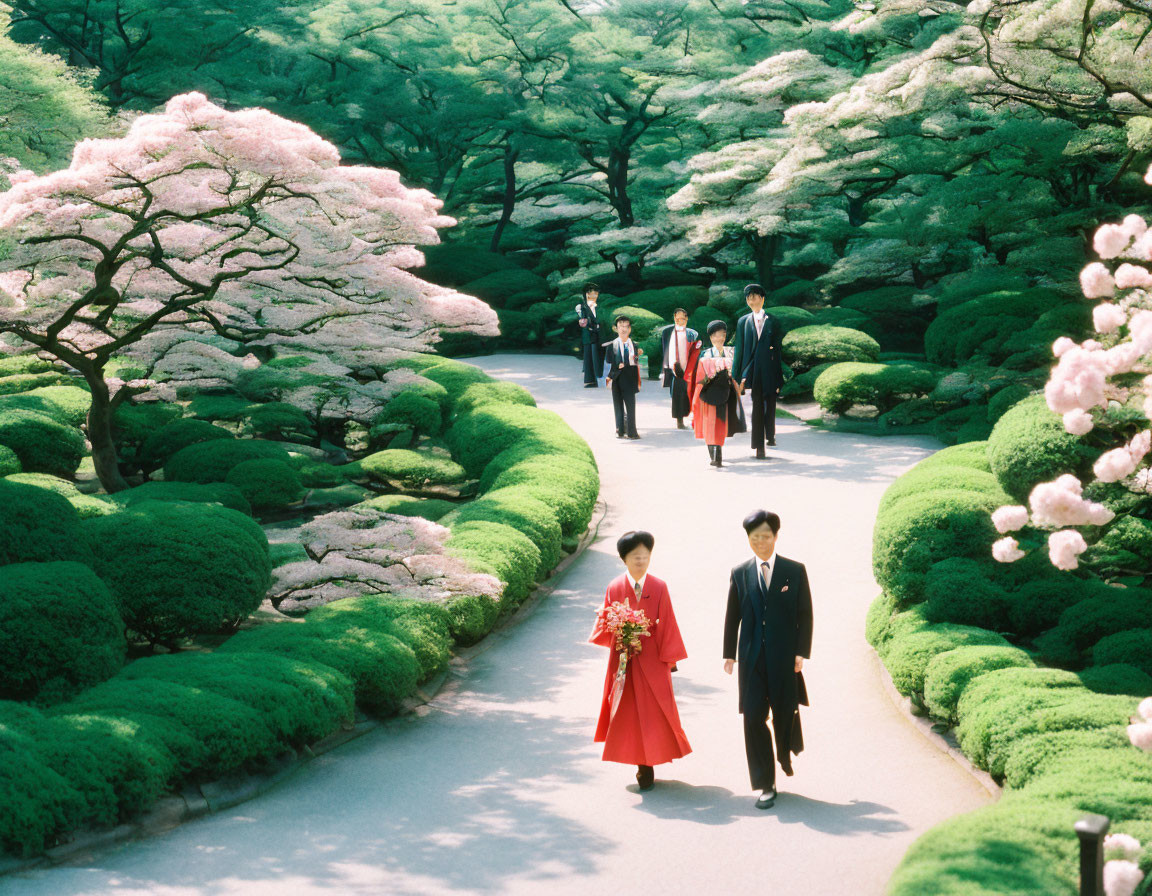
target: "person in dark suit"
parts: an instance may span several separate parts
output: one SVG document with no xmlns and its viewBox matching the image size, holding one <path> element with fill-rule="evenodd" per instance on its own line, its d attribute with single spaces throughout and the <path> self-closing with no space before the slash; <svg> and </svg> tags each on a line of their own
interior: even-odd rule
<svg viewBox="0 0 1152 896">
<path fill-rule="evenodd" d="M 786 775 L 792 775 L 791 755 L 803 751 L 798 705 L 809 703 L 801 671 L 804 660 L 810 656 L 813 620 L 810 590 L 806 570 L 801 563 L 776 555 L 775 546 L 781 522 L 777 514 L 757 509 L 742 521 L 754 558 L 732 568 L 724 627 L 724 671 L 730 675 L 738 660 L 739 711 L 743 714 L 744 738 L 752 788 L 761 792 L 755 805 L 763 810 L 771 807 L 776 799 L 775 774 L 776 757 Z M 771 711 L 773 733 L 769 731 L 768 718 Z"/>
<path fill-rule="evenodd" d="M 752 403 L 751 442 L 757 458 L 765 458 L 765 444 L 775 446 L 775 417 L 776 401 L 783 383 L 781 355 L 781 329 L 778 321 L 763 311 L 766 293 L 760 284 L 751 284 L 745 287 L 744 293 L 750 312 L 739 319 L 736 328 L 734 367 L 741 391 L 750 390 Z"/>
<path fill-rule="evenodd" d="M 583 350 L 583 371 L 585 388 L 596 388 L 599 384 L 599 380 L 603 375 L 603 364 L 601 352 L 600 325 L 597 306 L 599 293 L 598 285 L 590 282 L 584 285 L 581 301 L 576 306 Z"/>
<path fill-rule="evenodd" d="M 686 377 L 689 349 L 700 337 L 696 330 L 687 327 L 688 313 L 684 308 L 676 308 L 673 314 L 674 324 L 664 327 L 661 332 L 664 372 L 662 385 L 671 391 L 672 416 L 677 420 L 677 428 L 685 429 L 684 417 L 691 412 L 691 397 L 688 392 Z"/>
<path fill-rule="evenodd" d="M 611 390 L 615 416 L 617 438 L 639 439 L 635 418 L 635 397 L 641 386 L 639 359 L 644 352 L 635 346 L 630 337 L 631 321 L 625 314 L 615 318 L 616 339 L 607 344 L 605 355 L 606 380 Z"/>
</svg>

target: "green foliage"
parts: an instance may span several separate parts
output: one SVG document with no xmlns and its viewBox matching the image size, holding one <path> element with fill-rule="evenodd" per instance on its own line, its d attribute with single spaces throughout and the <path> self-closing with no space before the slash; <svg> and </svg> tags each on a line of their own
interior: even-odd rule
<svg viewBox="0 0 1152 896">
<path fill-rule="evenodd" d="M 293 455 L 292 461 L 294 467 L 300 475 L 302 484 L 306 488 L 332 488 L 340 486 L 346 482 L 348 474 L 357 468 L 347 464 L 337 465 L 321 461 L 317 461 L 305 456 Z"/>
<path fill-rule="evenodd" d="M 963 647 L 982 645 L 1001 647 L 1009 647 L 1008 642 L 1002 637 L 986 630 L 972 626 L 944 623 L 925 626 L 919 630 L 890 639 L 880 652 L 883 660 L 897 689 L 904 695 L 924 693 L 925 677 L 928 665 L 937 655 Z"/>
<path fill-rule="evenodd" d="M 1068 573 L 1056 575 L 1049 575 L 1039 580 L 1026 582 L 1007 595 L 1008 602 L 1009 628 L 1020 638 L 1030 638 L 1056 625 L 1064 611 L 1080 601 L 1087 599 L 1109 601 L 1115 593 L 1110 587 L 1095 579 L 1084 579 Z"/>
<path fill-rule="evenodd" d="M 171 456 L 187 446 L 213 440 L 234 439 L 234 433 L 203 420 L 193 419 L 178 419 L 155 430 L 148 435 L 143 442 L 141 453 L 141 461 L 151 468 L 163 466 Z"/>
<path fill-rule="evenodd" d="M 118 406 L 113 412 L 113 434 L 121 460 L 139 460 L 145 441 L 154 433 L 165 426 L 181 418 L 184 409 L 180 405 L 162 402 L 136 404 L 125 403 Z"/>
<path fill-rule="evenodd" d="M 188 412 L 195 418 L 212 421 L 216 420 L 237 421 L 246 418 L 254 407 L 249 400 L 236 394 L 230 393 L 223 394 L 203 393 L 197 393 L 188 406 Z"/>
<path fill-rule="evenodd" d="M 1026 341 L 1012 340 L 1023 331 L 1028 331 L 1038 319 L 1056 305 L 1083 300 L 1049 289 L 1038 288 L 1017 291 L 1009 290 L 983 295 L 941 312 L 929 326 L 925 335 L 925 351 L 930 362 L 950 366 L 958 365 L 972 359 L 980 359 L 996 365 L 1027 345 L 1041 346 L 1047 352 L 1046 359 L 1050 360 L 1050 346 L 1056 337 L 1066 331 L 1051 333 L 1046 329 L 1029 334 Z"/>
<path fill-rule="evenodd" d="M 123 662 L 125 649 L 123 627 L 114 601 L 106 587 L 88 567 L 75 562 L 9 564 L 0 578 L 0 699 L 56 701 L 115 674 Z"/>
<path fill-rule="evenodd" d="M 487 374 L 472 365 L 439 357 L 437 364 L 425 367 L 426 361 L 402 361 L 398 366 L 410 367 L 420 372 L 423 377 L 445 388 L 450 406 L 454 404 L 468 387 L 477 383 L 484 383 L 492 381 Z"/>
<path fill-rule="evenodd" d="M 871 362 L 876 360 L 880 350 L 879 344 L 870 336 L 858 330 L 826 325 L 801 326 L 785 335 L 782 342 L 783 359 L 800 374 L 822 363 L 854 361 L 859 362 Z"/>
<path fill-rule="evenodd" d="M 402 449 L 387 449 L 367 456 L 360 461 L 360 469 L 374 480 L 398 482 L 405 488 L 418 488 L 458 483 L 467 478 L 464 468 L 449 458 L 427 452 Z"/>
<path fill-rule="evenodd" d="M 629 313 L 639 309 L 652 315 L 664 322 L 672 322 L 674 309 L 681 306 L 690 314 L 708 301 L 708 289 L 702 286 L 682 285 L 657 289 L 652 289 L 629 293 L 620 300 L 612 303 L 610 318 L 613 321 L 618 313 Z M 634 339 L 638 323 L 634 318 L 633 323 Z"/>
<path fill-rule="evenodd" d="M 271 567 L 266 536 L 255 522 L 239 512 L 215 505 L 172 501 L 146 501 L 110 516 L 85 520 L 81 530 L 94 555 L 94 568 L 118 600 L 122 617 L 129 628 L 153 643 L 170 643 L 191 634 L 213 632 L 235 626 L 259 606 L 269 586 Z"/>
<path fill-rule="evenodd" d="M 260 440 L 227 440 L 219 439 L 186 446 L 171 456 L 164 465 L 165 480 L 201 483 L 224 482 L 233 468 L 244 461 L 262 459 L 274 459 L 290 464 L 290 455 L 279 443 Z"/>
<path fill-rule="evenodd" d="M 781 398 L 786 401 L 808 398 L 812 396 L 816 381 L 823 372 L 834 366 L 839 362 L 825 362 L 793 377 L 784 384 L 781 391 Z"/>
<path fill-rule="evenodd" d="M 595 467 L 576 458 L 564 458 L 553 456 L 520 461 L 499 473 L 491 482 L 491 490 L 523 487 L 553 508 L 560 523 L 564 537 L 577 537 L 587 529 L 599 494 L 600 480 Z"/>
<path fill-rule="evenodd" d="M 459 287 L 493 273 L 520 270 L 516 263 L 502 255 L 481 247 L 467 244 L 453 239 L 440 244 L 423 247 L 426 263 L 420 275 L 434 282 L 453 287 Z"/>
<path fill-rule="evenodd" d="M 867 322 L 859 327 L 874 336 L 886 348 L 918 348 L 933 310 L 930 303 L 924 301 L 927 297 L 911 286 L 887 286 L 850 295 L 840 301 L 840 307 L 866 315 Z"/>
<path fill-rule="evenodd" d="M 306 414 L 296 406 L 285 402 L 270 402 L 254 406 L 248 414 L 246 432 L 258 437 L 308 444 L 316 437 L 315 428 Z"/>
<path fill-rule="evenodd" d="M 506 382 L 491 382 L 487 383 L 477 383 L 466 388 L 457 401 L 454 409 L 457 414 L 465 414 L 484 404 L 512 404 L 536 407 L 536 403 L 530 392 L 518 384 Z"/>
<path fill-rule="evenodd" d="M 247 499 L 235 486 L 225 483 L 208 483 L 164 482 L 146 482 L 133 488 L 118 492 L 111 496 L 112 500 L 123 507 L 130 508 L 144 501 L 182 501 L 186 502 L 218 504 L 251 516 L 253 510 Z"/>
<path fill-rule="evenodd" d="M 80 522 L 76 511 L 66 498 L 44 489 L 7 480 L 0 481 L 0 567 L 8 564 L 75 560 L 86 563 L 91 557 L 80 535 Z"/>
<path fill-rule="evenodd" d="M 0 445 L 0 478 L 10 476 L 21 472 L 22 468 L 18 457 L 14 451 L 6 446 Z"/>
<path fill-rule="evenodd" d="M 547 298 L 550 291 L 548 283 L 544 278 L 533 272 L 519 267 L 513 267 L 491 272 L 461 286 L 461 292 L 481 298 L 495 307 L 522 308 Z"/>
<path fill-rule="evenodd" d="M 530 539 L 538 549 L 540 558 L 535 574 L 536 578 L 542 579 L 555 567 L 559 559 L 562 531 L 554 508 L 536 496 L 530 484 L 495 489 L 464 506 L 456 518 L 457 525 L 475 521 L 504 523 L 520 531 Z"/>
<path fill-rule="evenodd" d="M 514 447 L 523 452 L 535 451 L 538 455 L 563 454 L 592 461 L 591 451 L 585 442 L 554 412 L 517 405 L 482 405 L 473 411 L 459 416 L 445 436 L 454 458 L 465 468 L 469 476 L 481 476 L 490 461 L 507 448 Z"/>
<path fill-rule="evenodd" d="M 856 405 L 874 405 L 882 414 L 903 400 L 924 395 L 932 390 L 937 380 L 936 373 L 919 365 L 907 364 L 885 364 L 846 362 L 834 364 L 826 369 L 814 383 L 814 397 L 823 408 L 834 413 L 843 413 Z"/>
<path fill-rule="evenodd" d="M 0 396 L 7 396 L 25 393 L 30 391 L 48 387 L 70 385 L 73 381 L 69 376 L 61 372 L 53 370 L 45 372 L 16 374 L 8 376 L 0 377 Z"/>
<path fill-rule="evenodd" d="M 47 490 L 64 497 L 76 510 L 81 519 L 105 515 L 116 511 L 116 505 L 106 497 L 82 494 L 74 483 L 46 473 L 16 473 L 6 477 L 7 481 L 28 485 Z"/>
<path fill-rule="evenodd" d="M 429 435 L 438 435 L 442 428 L 441 406 L 435 401 L 415 390 L 404 390 L 389 400 L 381 414 L 375 419 L 374 424 L 389 423 L 400 424 L 411 427 L 418 432 Z"/>
<path fill-rule="evenodd" d="M 937 654 L 927 665 L 924 675 L 924 700 L 933 716 L 951 724 L 956 723 L 956 708 L 963 691 L 975 679 L 981 675 L 999 669 L 1013 667 L 1034 667 L 1035 663 L 1026 652 L 1016 647 L 994 646 L 967 646 Z"/>
<path fill-rule="evenodd" d="M 966 558 L 948 558 L 933 565 L 928 571 L 925 582 L 925 618 L 930 622 L 949 622 L 973 625 L 996 631 L 1003 631 L 1009 628 L 1009 598 L 1004 589 L 985 572 L 988 563 Z"/>
<path fill-rule="evenodd" d="M 785 305 L 781 306 L 766 307 L 765 312 L 777 321 L 781 327 L 781 333 L 787 333 L 802 326 L 808 326 L 818 323 L 813 313 L 804 309 Z"/>
<path fill-rule="evenodd" d="M 1027 386 L 1019 383 L 1012 383 L 1001 389 L 989 398 L 987 409 L 987 418 L 989 423 L 995 424 L 1011 408 L 1031 395 L 1033 390 Z"/>
<path fill-rule="evenodd" d="M 276 511 L 301 500 L 304 492 L 300 473 L 288 463 L 274 458 L 260 458 L 240 462 L 229 471 L 226 478 L 226 484 L 234 486 L 249 503 L 254 511 Z"/>
<path fill-rule="evenodd" d="M 601 328 L 601 341 L 606 342 L 615 337 L 615 319 L 621 315 L 628 316 L 631 320 L 632 327 L 630 337 L 636 343 L 642 342 L 658 334 L 660 328 L 668 324 L 670 320 L 648 310 L 630 304 L 626 304 L 613 309 L 607 320 L 607 330 L 603 322 Z"/>
<path fill-rule="evenodd" d="M 1052 480 L 1064 473 L 1080 471 L 1093 458 L 1080 442 L 1079 437 L 1066 433 L 1060 416 L 1049 410 L 1042 395 L 1036 395 L 1019 402 L 1004 414 L 996 424 L 988 441 L 988 454 L 991 467 L 1006 493 L 1023 502 L 1036 484 Z"/>
<path fill-rule="evenodd" d="M 535 586 L 537 570 L 541 569 L 541 552 L 528 536 L 507 524 L 487 521 L 471 521 L 454 526 L 450 537 L 445 545 L 447 553 L 465 560 L 480 571 L 490 573 L 506 583 L 500 606 L 505 609 L 517 607 Z"/>
<path fill-rule="evenodd" d="M 55 370 L 52 362 L 42 359 L 35 354 L 29 353 L 25 354 L 0 356 L 0 378 L 21 374 L 28 374 L 48 372 Z"/>
<path fill-rule="evenodd" d="M 1104 576 L 1117 576 L 1130 574 L 1145 575 L 1149 568 L 1149 560 L 1152 556 L 1152 521 L 1132 516 L 1121 516 L 1110 525 L 1099 540 L 1091 546 L 1083 560 L 1096 574 Z"/>
<path fill-rule="evenodd" d="M 449 617 L 450 630 L 455 643 L 460 646 L 470 646 L 481 640 L 491 629 L 498 617 L 501 609 L 500 602 L 481 595 L 466 595 L 449 601 L 446 606 Z"/>
<path fill-rule="evenodd" d="M 818 298 L 819 292 L 819 285 L 813 281 L 804 279 L 799 279 L 773 290 L 767 298 L 766 303 L 774 307 L 786 305 L 798 305 Z"/>
<path fill-rule="evenodd" d="M 17 455 L 24 470 L 28 472 L 44 472 L 69 478 L 77 469 L 85 453 L 84 438 L 78 430 L 51 417 L 34 411 L 18 410 L 0 410 L 0 444 L 9 448 Z"/>
<path fill-rule="evenodd" d="M 33 389 L 16 394 L 0 396 L 0 410 L 19 409 L 36 411 L 50 417 L 67 426 L 78 427 L 85 423 L 91 403 L 91 394 L 84 389 L 74 385 L 52 385 Z"/>
<path fill-rule="evenodd" d="M 1058 625 L 1037 638 L 1035 643 L 1043 659 L 1056 663 L 1079 665 L 1085 652 L 1106 636 L 1147 626 L 1147 620 L 1152 617 L 1152 592 L 1145 589 L 1109 587 L 1073 604 L 1061 614 Z"/>
<path fill-rule="evenodd" d="M 1148 674 L 1152 675 L 1152 628 L 1141 628 L 1116 633 L 1101 638 L 1093 648 L 1093 662 L 1098 665 L 1125 663 L 1136 667 Z"/>
<path fill-rule="evenodd" d="M 459 506 L 448 500 L 432 498 L 423 498 L 407 495 L 394 494 L 375 497 L 363 502 L 364 505 L 386 512 L 402 516 L 419 517 L 432 521 L 436 521 Z"/>
</svg>

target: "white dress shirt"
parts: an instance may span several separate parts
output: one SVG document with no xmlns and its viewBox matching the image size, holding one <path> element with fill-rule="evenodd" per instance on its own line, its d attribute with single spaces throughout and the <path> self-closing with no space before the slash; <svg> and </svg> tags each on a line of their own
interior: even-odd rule
<svg viewBox="0 0 1152 896">
<path fill-rule="evenodd" d="M 757 339 L 761 336 L 766 314 L 762 309 L 760 312 L 753 312 L 753 318 L 756 329 Z"/>
<path fill-rule="evenodd" d="M 625 341 L 617 337 L 616 341 L 617 349 L 617 363 L 624 363 L 626 367 L 635 365 L 636 361 L 635 349 L 631 339 Z"/>
<path fill-rule="evenodd" d="M 763 582 L 766 593 L 769 588 L 773 571 L 775 566 L 775 556 L 774 551 L 767 561 L 763 561 L 759 557 L 754 555 L 754 559 L 757 565 L 757 568 Z M 767 569 L 761 564 L 768 563 Z"/>
<path fill-rule="evenodd" d="M 670 343 L 671 357 L 666 360 L 665 366 L 669 369 L 674 369 L 674 365 L 678 362 L 682 369 L 686 366 L 687 350 L 687 344 L 686 327 L 675 326 Z"/>
</svg>

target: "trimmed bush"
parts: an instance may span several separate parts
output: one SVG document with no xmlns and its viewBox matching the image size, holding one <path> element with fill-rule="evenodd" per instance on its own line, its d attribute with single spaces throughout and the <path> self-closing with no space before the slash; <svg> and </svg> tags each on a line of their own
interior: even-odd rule
<svg viewBox="0 0 1152 896">
<path fill-rule="evenodd" d="M 923 301 L 929 298 L 910 286 L 888 286 L 853 294 L 841 300 L 840 307 L 866 315 L 870 323 L 863 328 L 877 336 L 887 347 L 898 348 L 918 349 L 930 319 L 935 310 L 932 303 Z"/>
<path fill-rule="evenodd" d="M 151 433 L 144 441 L 141 451 L 141 461 L 151 468 L 163 466 L 171 456 L 187 446 L 213 440 L 235 440 L 234 434 L 227 430 L 202 420 L 188 418 L 177 420 L 162 427 Z"/>
<path fill-rule="evenodd" d="M 600 482 L 596 469 L 589 464 L 583 464 L 574 459 L 560 458 L 554 456 L 522 461 L 500 473 L 491 483 L 491 490 L 524 487 L 555 510 L 564 537 L 577 537 L 588 528 L 599 492 Z"/>
<path fill-rule="evenodd" d="M 962 647 L 981 645 L 1008 647 L 1008 643 L 1003 637 L 977 627 L 944 623 L 931 625 L 909 634 L 891 638 L 880 653 L 897 689 L 904 695 L 924 693 L 926 669 L 930 661 L 939 654 Z"/>
<path fill-rule="evenodd" d="M 449 458 L 427 452 L 404 449 L 387 449 L 370 455 L 360 461 L 360 469 L 373 479 L 388 482 L 398 482 L 405 488 L 417 488 L 458 483 L 466 478 L 465 469 Z"/>
<path fill-rule="evenodd" d="M 479 383 L 491 382 L 491 378 L 478 368 L 465 363 L 441 358 L 438 363 L 431 366 L 418 366 L 411 368 L 418 370 L 423 377 L 443 387 L 446 391 L 450 406 L 454 404 L 469 386 Z M 410 362 L 402 362 L 397 366 L 409 366 Z"/>
<path fill-rule="evenodd" d="M 1030 638 L 1057 625 L 1063 613 L 1071 606 L 1089 598 L 1096 600 L 1109 600 L 1116 594 L 1111 587 L 1097 580 L 1082 578 L 1066 573 L 1048 576 L 1038 581 L 1026 582 L 1007 594 L 1009 627 L 1019 638 Z"/>
<path fill-rule="evenodd" d="M 1065 664 L 1081 664 L 1083 653 L 1093 647 L 1103 637 L 1134 629 L 1145 628 L 1152 615 L 1152 592 L 1143 589 L 1108 587 L 1108 594 L 1101 593 L 1079 601 L 1062 612 L 1058 625 L 1039 637 L 1035 643 L 1043 658 L 1050 661 Z"/>
<path fill-rule="evenodd" d="M 799 373 L 826 362 L 875 362 L 880 351 L 880 346 L 872 337 L 858 330 L 826 325 L 801 326 L 787 333 L 782 340 L 783 359 Z"/>
<path fill-rule="evenodd" d="M 190 634 L 212 632 L 235 626 L 259 606 L 269 588 L 271 566 L 266 537 L 255 521 L 233 510 L 209 504 L 148 501 L 109 516 L 83 521 L 82 532 L 95 557 L 94 568 L 117 599 L 126 626 L 153 643 L 171 643 Z"/>
<path fill-rule="evenodd" d="M 70 478 L 75 472 L 85 454 L 85 439 L 78 430 L 41 413 L 25 410 L 0 410 L 0 444 L 9 448 L 17 455 L 25 472 L 42 472 Z"/>
<path fill-rule="evenodd" d="M 1077 437 L 1066 432 L 1060 416 L 1049 410 L 1042 395 L 1036 395 L 1019 402 L 1004 414 L 996 424 L 988 440 L 988 455 L 991 467 L 1005 492 L 1023 503 L 1035 484 L 1052 480 L 1064 473 L 1081 471 L 1093 458 Z"/>
<path fill-rule="evenodd" d="M 108 497 L 82 494 L 74 483 L 46 473 L 17 473 L 6 477 L 7 481 L 28 485 L 47 490 L 64 497 L 73 507 L 81 519 L 106 515 L 116 511 L 116 504 Z"/>
<path fill-rule="evenodd" d="M 114 600 L 106 587 L 88 567 L 75 562 L 8 564 L 0 578 L 0 699 L 57 701 L 115 674 L 123 663 L 125 648 L 123 628 Z"/>
<path fill-rule="evenodd" d="M 267 402 L 253 407 L 247 417 L 246 432 L 256 437 L 260 437 L 305 444 L 309 443 L 316 437 L 316 430 L 308 416 L 300 408 L 285 402 Z"/>
<path fill-rule="evenodd" d="M 1004 782 L 1007 787 L 1020 788 L 1048 773 L 1054 761 L 1073 754 L 1082 754 L 1085 750 L 1113 749 L 1130 750 L 1131 746 L 1123 729 L 1118 726 L 1114 728 L 1095 728 L 1084 730 L 1068 730 L 1056 732 L 1046 732 L 1024 736 L 1014 743 L 1004 764 Z"/>
<path fill-rule="evenodd" d="M 482 405 L 489 404 L 510 404 L 536 407 L 536 402 L 528 390 L 516 384 L 507 382 L 476 383 L 466 388 L 457 401 L 455 407 L 456 414 L 465 414 Z"/>
<path fill-rule="evenodd" d="M 25 354 L 0 356 L 0 378 L 19 374 L 40 373 L 50 371 L 54 369 L 52 362 L 39 358 L 34 352 Z"/>
<path fill-rule="evenodd" d="M 19 459 L 15 452 L 6 446 L 0 445 L 0 477 L 5 477 L 20 473 L 22 470 Z"/>
<path fill-rule="evenodd" d="M 76 560 L 82 562 L 90 561 L 90 555 L 80 535 L 80 522 L 76 511 L 64 497 L 41 488 L 0 479 L 0 567 L 8 564 Z"/>
<path fill-rule="evenodd" d="M 1121 632 L 1106 636 L 1099 640 L 1093 649 L 1093 662 L 1099 665 L 1119 663 L 1129 664 L 1152 676 L 1152 628 L 1142 628 Z"/>
<path fill-rule="evenodd" d="M 1121 516 L 1111 524 L 1099 541 L 1092 545 L 1083 560 L 1096 574 L 1107 577 L 1133 574 L 1142 576 L 1147 573 L 1152 552 L 1152 521 L 1132 516 Z"/>
<path fill-rule="evenodd" d="M 116 493 L 109 498 L 124 507 L 131 508 L 144 501 L 179 501 L 197 503 L 218 504 L 251 516 L 253 510 L 247 499 L 234 485 L 224 483 L 156 482 L 145 482 L 139 486 Z"/>
<path fill-rule="evenodd" d="M 998 669 L 1013 667 L 1034 667 L 1035 663 L 1026 652 L 1016 647 L 996 646 L 966 646 L 938 654 L 929 661 L 924 674 L 924 701 L 933 716 L 951 724 L 955 724 L 957 703 L 966 687 L 979 676 Z"/>
<path fill-rule="evenodd" d="M 467 595 L 450 600 L 446 606 L 449 617 L 449 626 L 453 639 L 458 646 L 469 646 L 478 642 L 490 631 L 500 613 L 500 602 L 481 595 Z"/>
<path fill-rule="evenodd" d="M 395 494 L 396 495 L 384 495 L 367 500 L 362 504 L 389 513 L 409 517 L 419 517 L 435 522 L 451 511 L 461 506 L 448 500 L 432 498 L 420 498 L 415 496 Z"/>
<path fill-rule="evenodd" d="M 933 565 L 926 573 L 925 591 L 924 616 L 931 623 L 948 622 L 972 625 L 995 631 L 1003 631 L 1009 628 L 1008 615 L 1009 601 L 1007 593 L 985 573 L 988 562 L 965 558 L 949 558 Z"/>
<path fill-rule="evenodd" d="M 763 310 L 780 325 L 782 335 L 804 326 L 810 326 L 817 323 L 815 316 L 811 312 L 801 308 L 786 305 L 767 307 Z M 703 340 L 707 341 L 706 333 L 701 331 Z M 735 337 L 734 330 L 729 336 Z"/>
<path fill-rule="evenodd" d="M 269 511 L 281 509 L 302 499 L 304 491 L 300 474 L 291 465 L 280 460 L 270 458 L 241 461 L 227 473 L 226 484 L 233 486 L 241 493 L 255 511 Z"/>
<path fill-rule="evenodd" d="M 290 455 L 279 443 L 260 440 L 238 440 L 214 440 L 186 446 L 173 454 L 164 465 L 165 480 L 201 483 L 224 482 L 233 468 L 244 461 L 260 459 L 272 459 L 290 463 Z"/>
<path fill-rule="evenodd" d="M 509 525 L 491 521 L 471 521 L 455 526 L 445 546 L 447 553 L 465 560 L 476 569 L 496 576 L 506 583 L 501 606 L 510 609 L 519 605 L 535 586 L 536 574 L 541 564 L 540 550 L 526 535 Z"/>
<path fill-rule="evenodd" d="M 540 301 L 548 296 L 550 290 L 547 280 L 533 272 L 519 267 L 515 267 L 491 272 L 464 284 L 460 290 L 466 294 L 479 297 L 495 306 L 504 307 L 522 307 Z"/>
<path fill-rule="evenodd" d="M 792 377 L 783 386 L 781 392 L 781 398 L 786 401 L 812 397 L 815 384 L 819 376 L 825 371 L 835 366 L 837 362 L 826 362 L 815 366 L 809 370 Z"/>
<path fill-rule="evenodd" d="M 640 307 L 630 304 L 625 304 L 611 310 L 601 323 L 601 342 L 607 342 L 616 337 L 614 321 L 618 315 L 624 315 L 631 318 L 632 326 L 630 337 L 636 343 L 643 342 L 649 338 L 658 335 L 660 329 L 669 323 L 670 318 L 666 318 Z"/>
<path fill-rule="evenodd" d="M 511 526 L 529 537 L 539 550 L 540 562 L 535 572 L 536 578 L 542 579 L 555 567 L 560 558 L 562 533 L 555 510 L 548 504 L 536 497 L 533 489 L 529 486 L 516 486 L 492 490 L 463 507 L 456 518 L 456 523 L 461 524 L 473 521 L 504 523 Z"/>
<path fill-rule="evenodd" d="M 592 461 L 592 453 L 586 443 L 554 412 L 521 406 L 495 405 L 482 405 L 472 412 L 460 416 L 446 434 L 446 439 L 454 457 L 465 469 L 470 477 L 481 476 L 489 462 L 504 450 L 514 447 L 525 453 L 534 452 L 538 455 L 559 454 Z"/>
<path fill-rule="evenodd" d="M 0 396 L 12 395 L 23 393 L 36 389 L 54 386 L 66 386 L 72 383 L 72 378 L 62 372 L 54 371 L 16 374 L 0 377 Z"/>
<path fill-rule="evenodd" d="M 1152 676 L 1133 665 L 1126 663 L 1112 663 L 1107 665 L 1099 665 L 1091 666 L 1079 672 L 1079 677 L 1084 686 L 1095 693 L 1128 695 L 1138 700 L 1152 693 Z"/>
<path fill-rule="evenodd" d="M 399 424 L 410 427 L 420 433 L 431 435 L 438 435 L 442 428 L 442 417 L 440 405 L 429 397 L 414 390 L 404 390 L 389 400 L 381 414 L 374 420 L 374 425 L 385 424 Z"/>
<path fill-rule="evenodd" d="M 708 301 L 708 288 L 703 286 L 685 285 L 633 292 L 614 303 L 609 317 L 611 321 L 624 308 L 644 310 L 665 321 L 671 321 L 676 307 L 682 307 L 690 314 Z"/>
<path fill-rule="evenodd" d="M 1040 317 L 1057 305 L 1080 302 L 1076 297 L 1048 289 L 1007 290 L 983 295 L 942 311 L 927 328 L 924 340 L 926 354 L 930 362 L 953 367 L 975 357 L 996 365 L 1019 347 L 1007 345 L 1012 337 L 1031 328 Z M 1049 338 L 1033 335 L 1031 344 L 1050 347 L 1055 335 Z"/>
<path fill-rule="evenodd" d="M 933 390 L 937 377 L 936 373 L 920 366 L 908 364 L 881 364 L 847 362 L 834 364 L 822 372 L 814 383 L 813 392 L 816 400 L 825 410 L 842 414 L 855 405 L 872 405 L 882 414 L 903 400 L 924 395 Z"/>
<path fill-rule="evenodd" d="M 85 423 L 91 403 L 91 393 L 74 385 L 55 385 L 32 389 L 22 393 L 0 397 L 0 410 L 19 409 L 36 411 L 52 418 L 68 426 L 79 427 Z"/>
<path fill-rule="evenodd" d="M 1017 404 L 1030 396 L 1033 391 L 1030 387 L 1019 383 L 1014 383 L 1006 386 L 998 391 L 989 398 L 987 409 L 987 421 L 992 424 L 996 424 L 1005 413 Z"/>
<path fill-rule="evenodd" d="M 245 419 L 249 414 L 254 406 L 248 399 L 234 393 L 221 394 L 205 393 L 198 392 L 189 404 L 187 409 L 192 416 L 201 419 L 211 421 L 215 420 L 238 421 Z"/>
</svg>

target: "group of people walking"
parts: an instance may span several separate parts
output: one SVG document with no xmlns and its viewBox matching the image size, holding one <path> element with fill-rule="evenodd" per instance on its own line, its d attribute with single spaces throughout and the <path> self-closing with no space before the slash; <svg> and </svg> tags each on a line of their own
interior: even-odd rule
<svg viewBox="0 0 1152 896">
<path fill-rule="evenodd" d="M 684 308 L 674 309 L 673 322 L 661 331 L 663 358 L 663 386 L 671 392 L 671 412 L 678 428 L 685 429 L 685 417 L 691 416 L 695 437 L 705 442 L 712 466 L 722 467 L 725 439 L 749 430 L 742 399 L 746 391 L 751 399 L 751 446 L 757 458 L 766 458 L 765 446 L 775 446 L 775 405 L 783 383 L 781 355 L 781 331 L 778 321 L 764 311 L 765 289 L 757 283 L 745 286 L 743 295 L 750 311 L 737 320 L 733 344 L 729 345 L 728 325 L 721 319 L 708 323 L 705 342 L 697 331 L 687 326 L 688 314 Z M 632 321 L 626 314 L 616 314 L 612 322 L 616 338 L 602 341 L 606 323 L 598 306 L 599 288 L 595 283 L 587 283 L 577 310 L 582 336 L 585 388 L 597 388 L 602 377 L 612 394 L 617 438 L 640 439 L 636 423 L 636 396 L 644 379 L 641 367 L 644 352 L 631 339 Z"/>
</svg>

